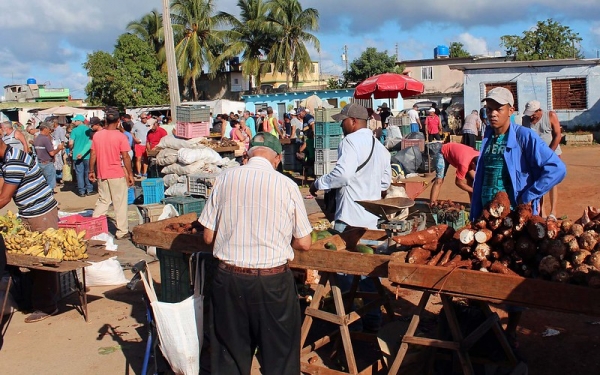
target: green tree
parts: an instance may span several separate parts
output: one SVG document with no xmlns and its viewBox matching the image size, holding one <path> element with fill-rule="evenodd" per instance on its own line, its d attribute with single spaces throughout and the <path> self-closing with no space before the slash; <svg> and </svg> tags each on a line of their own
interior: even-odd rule
<svg viewBox="0 0 600 375">
<path fill-rule="evenodd" d="M 549 19 L 545 21 L 538 21 L 536 26 L 530 30 L 524 31 L 522 36 L 512 35 L 505 35 L 501 37 L 501 45 L 506 48 L 506 54 L 510 56 L 514 56 L 516 61 L 540 60 L 574 58 L 583 58 L 581 51 L 575 44 L 581 42 L 582 38 L 568 26 L 564 26 L 558 22 Z"/>
<path fill-rule="evenodd" d="M 107 105 L 121 107 L 162 104 L 167 102 L 167 79 L 166 74 L 157 69 L 158 61 L 154 52 L 149 45 L 133 34 L 122 34 L 118 39 L 112 55 L 102 51 L 97 51 L 89 55 L 84 65 L 91 79 L 86 88 L 86 94 L 91 105 Z"/>
<path fill-rule="evenodd" d="M 274 25 L 276 39 L 269 52 L 268 57 L 269 62 L 273 64 L 277 72 L 285 72 L 287 87 L 290 87 L 290 76 L 295 87 L 297 86 L 301 75 L 305 74 L 312 69 L 312 61 L 307 49 L 307 44 L 312 44 L 319 52 L 320 46 L 318 38 L 309 32 L 318 30 L 319 11 L 313 8 L 303 9 L 298 0 L 271 0 L 267 3 L 270 11 L 267 19 Z"/>
<path fill-rule="evenodd" d="M 218 14 L 231 29 L 225 31 L 225 39 L 227 47 L 224 54 L 230 57 L 234 57 L 241 54 L 242 60 L 241 64 L 242 72 L 245 77 L 256 77 L 256 86 L 260 87 L 262 77 L 266 74 L 267 67 L 261 58 L 269 53 L 271 47 L 276 41 L 273 26 L 267 19 L 268 8 L 263 0 L 238 0 L 237 5 L 240 9 L 240 14 L 237 16 L 224 12 Z M 252 80 L 250 80 L 250 91 L 252 91 Z"/>
<path fill-rule="evenodd" d="M 222 61 L 213 52 L 222 42 L 223 31 L 217 30 L 220 20 L 215 14 L 215 5 L 213 0 L 172 0 L 171 7 L 174 34 L 181 40 L 176 42 L 175 51 L 178 73 L 191 88 L 193 101 L 198 99 L 196 80 L 201 76 L 204 66 L 208 67 L 210 74 L 213 78 L 216 74 L 216 69 Z"/>
<path fill-rule="evenodd" d="M 164 46 L 164 42 L 162 22 L 162 14 L 155 10 L 153 10 L 145 15 L 138 21 L 131 21 L 127 26 L 127 30 L 131 33 L 137 36 L 144 41 L 158 54 Z"/>
<path fill-rule="evenodd" d="M 468 57 L 471 55 L 464 48 L 464 47 L 463 43 L 457 42 L 452 42 L 449 47 L 449 57 L 451 58 Z"/>
<path fill-rule="evenodd" d="M 339 78 L 332 77 L 327 80 L 327 89 L 331 90 L 335 89 L 339 89 L 342 88 L 342 85 L 339 79 Z"/>
<path fill-rule="evenodd" d="M 388 55 L 387 51 L 379 52 L 373 47 L 368 47 L 359 57 L 350 63 L 350 67 L 348 71 L 344 73 L 344 79 L 347 84 L 356 84 L 374 75 L 385 73 L 402 73 L 403 67 L 396 65 L 395 57 Z"/>
</svg>

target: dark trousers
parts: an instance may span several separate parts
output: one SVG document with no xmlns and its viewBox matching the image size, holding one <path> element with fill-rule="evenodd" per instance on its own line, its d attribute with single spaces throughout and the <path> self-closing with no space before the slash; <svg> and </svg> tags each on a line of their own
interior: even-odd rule
<svg viewBox="0 0 600 375">
<path fill-rule="evenodd" d="M 250 375 L 253 356 L 258 347 L 258 358 L 261 365 L 261 373 L 267 375 L 300 374 L 300 336 L 301 314 L 294 279 L 290 270 L 280 274 L 265 276 L 240 275 L 218 268 L 213 281 L 211 298 L 212 306 L 213 334 L 211 341 L 212 358 L 211 363 L 212 375 Z"/>
<path fill-rule="evenodd" d="M 473 148 L 474 150 L 476 147 L 476 136 L 473 134 L 467 133 L 463 133 L 462 136 L 462 144 L 467 145 Z"/>
</svg>

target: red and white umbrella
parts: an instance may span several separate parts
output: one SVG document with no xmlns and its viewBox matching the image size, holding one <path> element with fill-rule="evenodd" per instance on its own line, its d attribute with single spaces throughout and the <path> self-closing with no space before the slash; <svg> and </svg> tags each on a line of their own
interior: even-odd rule
<svg viewBox="0 0 600 375">
<path fill-rule="evenodd" d="M 355 89 L 354 97 L 358 99 L 370 99 L 372 96 L 376 99 L 396 98 L 400 95 L 405 98 L 418 95 L 424 92 L 424 87 L 423 83 L 413 78 L 406 75 L 393 73 L 385 73 L 370 77 L 359 84 Z"/>
</svg>

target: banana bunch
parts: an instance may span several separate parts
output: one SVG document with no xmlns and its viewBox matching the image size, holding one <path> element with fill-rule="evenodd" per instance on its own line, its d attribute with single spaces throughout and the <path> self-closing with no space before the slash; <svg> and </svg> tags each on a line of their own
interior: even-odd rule
<svg viewBox="0 0 600 375">
<path fill-rule="evenodd" d="M 14 234 L 21 231 L 23 228 L 21 221 L 12 211 L 8 211 L 5 216 L 0 216 L 0 232 L 3 234 Z"/>
<path fill-rule="evenodd" d="M 84 241 L 85 231 L 77 233 L 74 229 L 68 228 L 61 228 L 59 229 L 49 228 L 42 232 L 32 232 L 22 229 L 18 232 L 13 234 L 9 234 L 5 236 L 5 242 L 8 253 L 22 254 L 61 260 L 76 260 L 88 258 L 87 249 L 87 241 Z"/>
</svg>

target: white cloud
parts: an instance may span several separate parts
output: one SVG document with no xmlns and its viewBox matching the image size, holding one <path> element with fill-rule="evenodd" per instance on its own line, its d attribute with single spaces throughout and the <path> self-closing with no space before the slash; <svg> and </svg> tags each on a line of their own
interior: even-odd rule
<svg viewBox="0 0 600 375">
<path fill-rule="evenodd" d="M 464 49 L 472 55 L 479 55 L 488 54 L 489 52 L 487 43 L 485 39 L 476 37 L 468 33 L 462 33 L 457 37 L 457 41 L 464 45 Z"/>
</svg>

